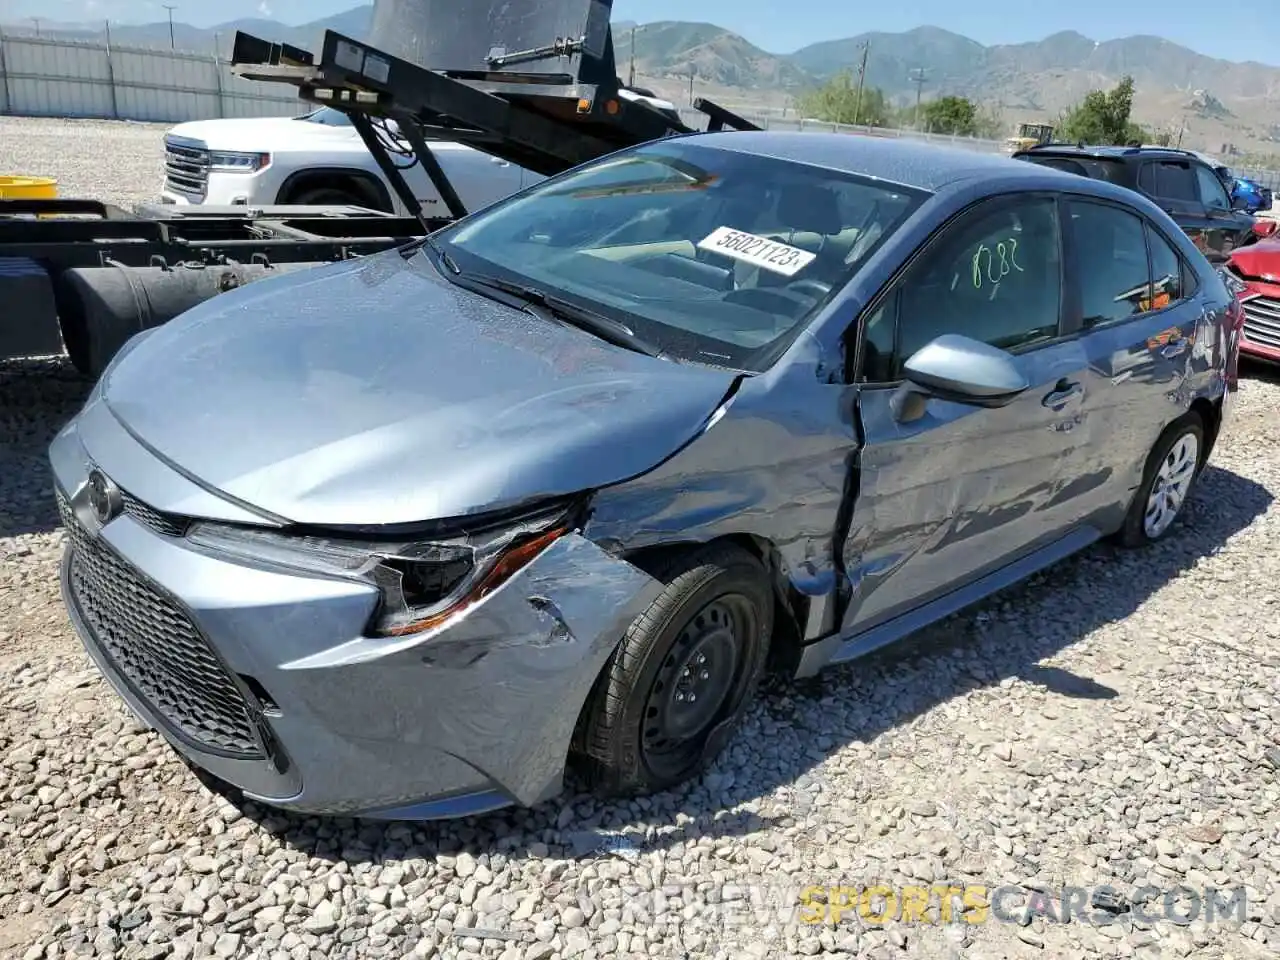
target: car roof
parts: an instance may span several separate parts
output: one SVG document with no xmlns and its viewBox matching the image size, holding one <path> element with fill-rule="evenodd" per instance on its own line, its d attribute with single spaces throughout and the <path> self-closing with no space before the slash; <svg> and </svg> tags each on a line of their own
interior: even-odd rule
<svg viewBox="0 0 1280 960">
<path fill-rule="evenodd" d="M 839 133 L 756 131 L 723 131 L 691 135 L 688 139 L 701 145 L 821 167 L 842 172 L 872 177 L 923 190 L 933 192 L 958 181 L 983 176 L 1018 177 L 1032 178 L 1049 171 L 1008 157 L 910 139 Z"/>
<path fill-rule="evenodd" d="M 1194 159 L 1215 166 L 1221 165 L 1194 151 L 1169 147 L 1147 146 L 1136 147 L 1103 145 L 1083 145 L 1065 143 L 1063 144 L 1048 144 L 1019 151 L 1014 156 L 1079 156 L 1084 157 L 1118 159 L 1126 157 L 1144 157 L 1160 159 Z"/>
</svg>

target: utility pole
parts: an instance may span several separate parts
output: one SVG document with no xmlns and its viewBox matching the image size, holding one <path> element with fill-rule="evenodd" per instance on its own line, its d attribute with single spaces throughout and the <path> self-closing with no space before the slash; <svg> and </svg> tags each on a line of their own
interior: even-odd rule
<svg viewBox="0 0 1280 960">
<path fill-rule="evenodd" d="M 691 106 L 694 101 L 694 82 L 696 74 L 696 64 L 690 64 L 689 85 L 689 102 Z"/>
<path fill-rule="evenodd" d="M 176 49 L 176 45 L 174 31 L 173 12 L 176 8 L 176 5 L 164 4 L 163 7 L 168 11 L 169 25 L 169 29 L 171 44 L 171 49 Z"/>
<path fill-rule="evenodd" d="M 859 77 L 853 121 L 853 125 L 858 125 L 860 118 L 860 112 L 865 82 L 869 49 L 869 40 L 863 43 L 863 49 L 860 68 L 859 69 Z"/>
<path fill-rule="evenodd" d="M 910 81 L 916 85 L 917 91 L 914 123 L 917 130 L 919 129 L 920 121 L 921 102 L 923 85 L 927 82 L 927 68 L 921 68 L 911 70 Z"/>
<path fill-rule="evenodd" d="M 35 26 L 36 36 L 39 37 L 41 36 L 41 29 L 40 25 L 42 21 L 42 18 L 36 17 L 29 18 L 34 22 Z"/>
<path fill-rule="evenodd" d="M 628 86 L 633 88 L 635 84 L 635 41 L 636 27 L 632 26 L 630 30 L 630 62 Z"/>
</svg>

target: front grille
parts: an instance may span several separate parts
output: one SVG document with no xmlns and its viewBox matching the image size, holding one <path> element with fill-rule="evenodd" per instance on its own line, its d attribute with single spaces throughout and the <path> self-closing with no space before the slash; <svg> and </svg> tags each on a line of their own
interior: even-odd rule
<svg viewBox="0 0 1280 960">
<path fill-rule="evenodd" d="M 210 152 L 202 142 L 169 136 L 165 141 L 165 152 L 166 188 L 190 198 L 202 200 L 206 197 L 210 168 Z"/>
<path fill-rule="evenodd" d="M 138 522 L 146 526 L 155 532 L 165 536 L 180 538 L 184 536 L 189 528 L 189 522 L 184 518 L 170 516 L 157 511 L 125 492 L 122 496 L 124 512 Z"/>
<path fill-rule="evenodd" d="M 1260 296 L 1256 296 L 1243 302 L 1245 317 L 1243 332 L 1246 339 L 1263 346 L 1280 349 L 1280 300 Z"/>
<path fill-rule="evenodd" d="M 79 613 L 100 650 L 142 699 L 182 736 L 198 746 L 224 755 L 250 759 L 264 759 L 247 703 L 232 678 L 179 604 L 154 586 L 105 543 L 86 534 L 61 491 L 57 498 L 61 519 L 71 542 L 70 591 Z"/>
</svg>

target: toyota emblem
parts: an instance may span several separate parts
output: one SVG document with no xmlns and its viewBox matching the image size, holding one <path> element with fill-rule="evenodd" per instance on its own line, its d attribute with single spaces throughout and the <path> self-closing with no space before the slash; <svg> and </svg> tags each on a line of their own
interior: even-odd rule
<svg viewBox="0 0 1280 960">
<path fill-rule="evenodd" d="M 106 525 L 120 513 L 123 505 L 121 492 L 117 486 L 99 470 L 95 469 L 88 476 L 88 503 L 100 525 Z"/>
</svg>

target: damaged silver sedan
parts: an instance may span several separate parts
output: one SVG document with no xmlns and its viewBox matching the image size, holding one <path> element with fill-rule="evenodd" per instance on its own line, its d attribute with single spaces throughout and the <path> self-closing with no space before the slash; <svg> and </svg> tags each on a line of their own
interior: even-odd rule
<svg viewBox="0 0 1280 960">
<path fill-rule="evenodd" d="M 1233 295 L 1173 221 L 1142 197 L 1108 184 L 1010 160 L 852 136 L 729 132 L 677 137 L 627 150 L 547 180 L 400 251 L 274 279 L 225 294 L 127 344 L 50 451 L 68 543 L 63 570 L 65 605 L 90 654 L 132 709 L 198 768 L 264 802 L 294 810 L 382 818 L 444 818 L 555 796 L 572 766 L 605 794 L 663 790 L 693 777 L 730 739 L 766 668 L 803 676 L 891 642 L 1106 536 L 1136 547 L 1168 534 L 1215 442 L 1234 383 L 1240 313 Z"/>
</svg>

